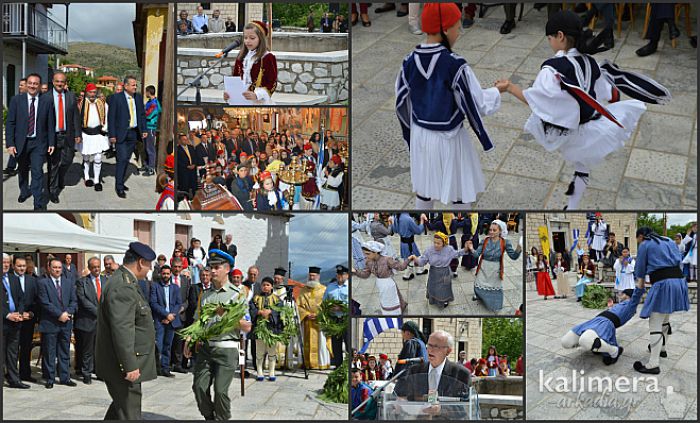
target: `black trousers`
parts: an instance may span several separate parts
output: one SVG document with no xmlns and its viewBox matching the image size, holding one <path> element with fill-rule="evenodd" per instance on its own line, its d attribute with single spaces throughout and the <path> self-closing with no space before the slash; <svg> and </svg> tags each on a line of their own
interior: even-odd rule
<svg viewBox="0 0 700 423">
<path fill-rule="evenodd" d="M 19 370 L 20 378 L 27 379 L 31 376 L 31 354 L 33 342 L 33 337 L 36 319 L 34 318 L 30 320 L 21 322 L 19 345 Z"/>
<path fill-rule="evenodd" d="M 184 340 L 179 334 L 175 333 L 172 344 L 171 351 L 171 358 L 170 362 L 172 367 L 179 367 L 186 368 L 186 359 L 183 354 L 184 346 Z"/>
<path fill-rule="evenodd" d="M 4 339 L 3 348 L 5 369 L 6 369 L 8 382 L 12 384 L 16 384 L 20 383 L 20 380 L 18 368 L 18 358 L 20 334 L 20 322 L 10 322 L 7 318 L 3 324 L 3 335 Z"/>
<path fill-rule="evenodd" d="M 332 352 L 333 356 L 331 360 L 331 365 L 338 366 L 342 365 L 342 363 L 345 357 L 345 352 L 349 352 L 350 344 L 350 331 L 346 330 L 341 336 L 333 337 L 331 338 L 331 342 Z M 343 344 L 346 346 L 343 349 Z"/>
<path fill-rule="evenodd" d="M 64 188 L 64 178 L 67 171 L 73 161 L 73 157 L 75 153 L 73 148 L 69 145 L 67 143 L 65 134 L 56 133 L 56 142 L 57 146 L 52 154 L 48 156 L 48 171 L 47 175 L 48 179 L 48 186 L 50 195 L 55 196 L 59 196 L 60 190 Z M 58 147 L 59 143 L 63 146 Z M 63 138 L 60 142 L 59 138 Z"/>
<path fill-rule="evenodd" d="M 96 331 L 86 331 L 75 329 L 74 331 L 76 339 L 76 374 L 81 375 L 85 378 L 90 378 L 94 370 L 94 359 L 95 347 Z"/>
<path fill-rule="evenodd" d="M 132 383 L 124 379 L 120 379 L 115 381 L 105 381 L 109 395 L 113 399 L 103 420 L 142 420 L 141 402 L 142 398 L 141 383 Z"/>
<path fill-rule="evenodd" d="M 43 165 L 47 158 L 47 146 L 39 145 L 36 139 L 29 139 L 21 154 L 17 157 L 18 171 L 18 180 L 20 195 L 27 196 L 31 194 L 34 198 L 34 207 L 39 208 L 44 206 L 43 189 Z M 29 173 L 31 169 L 31 186 L 29 183 Z"/>
</svg>

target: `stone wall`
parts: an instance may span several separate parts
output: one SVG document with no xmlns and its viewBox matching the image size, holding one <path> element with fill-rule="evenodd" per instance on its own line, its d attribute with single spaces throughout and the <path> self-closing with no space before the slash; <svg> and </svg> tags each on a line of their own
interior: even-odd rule
<svg viewBox="0 0 700 423">
<path fill-rule="evenodd" d="M 349 74 L 348 51 L 342 51 L 323 53 L 306 53 L 280 52 L 275 54 L 278 68 L 278 83 L 277 92 L 327 96 L 329 104 L 347 101 L 349 96 Z M 178 92 L 209 66 L 215 64 L 214 55 L 219 51 L 212 49 L 178 48 L 177 75 Z M 201 80 L 201 88 L 224 90 L 223 76 L 231 75 L 236 56 L 239 51 L 232 51 L 228 58 L 224 59 L 220 65 Z"/>
<path fill-rule="evenodd" d="M 526 219 L 526 239 L 528 252 L 534 246 L 541 250 L 538 233 L 538 227 L 548 225 L 550 233 L 550 245 L 554 245 L 551 239 L 552 232 L 565 232 L 566 247 L 568 251 L 571 249 L 573 240 L 572 233 L 572 229 L 579 229 L 580 233 L 580 240 L 585 249 L 586 242 L 585 237 L 588 226 L 588 221 L 585 213 L 528 213 Z M 603 217 L 609 226 L 611 232 L 614 232 L 618 241 L 624 244 L 627 237 L 627 245 L 630 249 L 632 255 L 635 255 L 637 250 L 636 234 L 637 226 L 637 213 L 603 213 Z"/>
<path fill-rule="evenodd" d="M 524 407 L 505 404 L 496 404 L 480 403 L 480 412 L 482 420 L 524 420 Z"/>
<path fill-rule="evenodd" d="M 348 35 L 346 34 L 274 31 L 272 38 L 272 51 L 276 54 L 283 52 L 294 52 L 319 53 L 348 50 Z M 184 48 L 223 49 L 235 40 L 242 41 L 242 32 L 227 32 L 223 33 L 193 34 L 185 36 L 177 36 L 177 43 L 178 48 Z"/>
</svg>

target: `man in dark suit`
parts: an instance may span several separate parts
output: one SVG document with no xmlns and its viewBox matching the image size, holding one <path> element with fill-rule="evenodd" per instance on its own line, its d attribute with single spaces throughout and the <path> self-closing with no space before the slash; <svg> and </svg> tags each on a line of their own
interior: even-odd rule
<svg viewBox="0 0 700 423">
<path fill-rule="evenodd" d="M 39 309 L 38 302 L 38 283 L 36 277 L 26 273 L 27 266 L 27 262 L 26 258 L 19 256 L 14 257 L 14 274 L 18 279 L 23 293 L 24 305 L 24 310 L 27 314 L 21 323 L 19 346 L 19 369 L 20 379 L 24 381 L 37 382 L 31 375 L 31 369 L 30 364 L 33 339 L 35 325 L 38 320 Z"/>
<path fill-rule="evenodd" d="M 124 185 L 128 164 L 139 139 L 143 139 L 148 136 L 144 108 L 144 103 L 141 95 L 136 93 L 137 87 L 136 79 L 132 76 L 127 76 L 124 80 L 124 94 L 115 94 L 109 104 L 108 119 L 108 129 L 110 142 L 115 145 L 117 158 L 116 175 L 115 174 L 116 183 L 115 187 L 117 194 L 120 198 L 126 198 L 126 192 L 129 188 Z"/>
<path fill-rule="evenodd" d="M 189 143 L 187 135 L 183 133 L 180 133 L 176 156 L 177 160 L 177 175 L 178 191 L 187 192 L 191 199 L 193 197 L 197 187 L 197 172 L 196 168 L 198 161 L 198 156 L 194 148 Z"/>
<path fill-rule="evenodd" d="M 65 257 L 65 262 L 63 266 L 63 273 L 77 281 L 78 279 L 78 274 L 76 265 L 72 262 L 72 255 L 70 254 L 66 254 Z"/>
<path fill-rule="evenodd" d="M 145 279 L 156 255 L 150 247 L 139 242 L 132 242 L 124 255 L 123 265 L 116 270 L 105 285 L 98 310 L 95 364 L 96 374 L 105 381 L 112 402 L 105 416 L 104 420 L 142 420 L 141 401 L 142 396 L 141 387 L 142 382 L 157 378 L 154 358 L 155 352 L 155 332 L 151 310 L 138 285 L 137 280 Z"/>
<path fill-rule="evenodd" d="M 249 129 L 246 134 L 245 138 L 243 140 L 239 145 L 241 152 L 245 152 L 248 157 L 253 156 L 257 150 L 257 143 L 254 139 L 253 131 Z"/>
<path fill-rule="evenodd" d="M 30 74 L 27 78 L 27 92 L 15 96 L 11 99 L 6 121 L 6 145 L 8 149 L 8 154 L 16 157 L 18 164 L 18 181 L 20 193 L 17 201 L 23 204 L 30 196 L 34 196 L 34 210 L 43 210 L 46 206 L 42 195 L 43 185 L 43 166 L 47 155 L 52 155 L 55 148 L 55 115 L 52 111 L 50 96 L 39 96 L 39 89 L 41 82 L 41 77 L 37 74 Z M 28 181 L 30 167 L 31 169 L 31 189 Z"/>
<path fill-rule="evenodd" d="M 188 295 L 190 290 L 191 282 L 190 278 L 180 273 L 183 269 L 183 264 L 181 259 L 175 257 L 172 261 L 172 270 L 171 283 L 179 287 L 180 298 L 181 300 L 179 310 L 173 310 L 178 314 L 181 322 L 187 322 L 187 312 L 189 305 L 189 300 Z M 180 373 L 186 373 L 186 366 L 187 358 L 183 357 L 184 345 L 184 341 L 182 337 L 176 333 L 174 337 L 172 348 L 172 356 L 173 371 Z"/>
<path fill-rule="evenodd" d="M 28 316 L 24 308 L 24 304 L 23 293 L 18 278 L 10 272 L 10 266 L 11 260 L 8 254 L 3 253 L 3 291 L 2 312 L 4 317 L 3 330 L 3 348 L 5 368 L 7 375 L 6 377 L 11 388 L 28 389 L 30 385 L 22 384 L 17 365 L 20 339 L 21 323 Z"/>
<path fill-rule="evenodd" d="M 171 282 L 171 270 L 168 265 L 164 265 L 161 269 L 161 281 L 153 285 L 150 298 L 150 305 L 152 310 L 156 336 L 156 341 L 157 347 L 160 352 L 160 369 L 157 374 L 168 377 L 175 377 L 170 371 L 170 362 L 173 339 L 175 334 L 175 330 L 182 327 L 179 311 L 182 302 L 179 287 Z"/>
<path fill-rule="evenodd" d="M 452 335 L 444 331 L 438 330 L 430 335 L 427 345 L 428 355 L 428 362 L 414 365 L 408 368 L 406 376 L 399 379 L 394 390 L 397 396 L 413 401 L 425 401 L 429 393 L 436 392 L 438 396 L 455 397 L 463 397 L 468 395 L 471 374 L 467 368 L 457 363 L 449 361 L 447 357 L 451 354 L 454 344 L 454 339 Z M 428 407 L 425 411 L 427 415 L 439 415 L 452 419 L 461 416 L 455 416 L 453 411 L 449 410 L 450 415 L 446 417 L 446 410 L 441 411 L 439 407 Z"/>
<path fill-rule="evenodd" d="M 59 195 L 64 186 L 64 177 L 73 160 L 75 153 L 75 144 L 80 142 L 82 130 L 75 94 L 66 90 L 66 75 L 60 71 L 56 71 L 53 76 L 53 88 L 46 97 L 51 101 L 51 107 L 54 113 L 55 129 L 55 152 L 48 157 L 48 184 L 49 198 L 52 203 L 59 203 Z"/>
<path fill-rule="evenodd" d="M 200 161 L 198 165 L 202 166 L 206 165 L 209 161 L 214 162 L 217 158 L 217 152 L 215 147 L 210 141 L 207 135 L 202 134 L 200 144 L 197 145 L 195 149 L 198 155 Z"/>
<path fill-rule="evenodd" d="M 101 260 L 97 257 L 93 257 L 88 260 L 88 267 L 90 274 L 84 277 L 79 279 L 76 285 L 76 290 L 78 305 L 74 328 L 76 340 L 76 373 L 82 375 L 83 383 L 87 384 L 91 384 L 92 374 L 94 371 L 94 357 L 98 307 L 102 289 L 102 281 L 100 277 L 101 267 Z"/>
<path fill-rule="evenodd" d="M 50 260 L 49 265 L 50 273 L 41 279 L 39 285 L 39 297 L 42 309 L 42 313 L 39 328 L 41 334 L 43 358 L 42 363 L 42 370 L 47 377 L 45 387 L 49 389 L 53 388 L 56 372 L 56 361 L 58 357 L 58 371 L 61 384 L 73 387 L 78 385 L 70 379 L 70 343 L 73 319 L 77 309 L 77 300 L 75 280 L 62 274 L 63 266 L 59 259 L 55 258 Z"/>
</svg>

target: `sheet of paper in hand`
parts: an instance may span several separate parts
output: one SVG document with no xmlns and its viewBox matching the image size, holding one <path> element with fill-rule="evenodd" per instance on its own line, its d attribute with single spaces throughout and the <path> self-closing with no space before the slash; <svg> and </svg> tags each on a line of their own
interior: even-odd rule
<svg viewBox="0 0 700 423">
<path fill-rule="evenodd" d="M 248 100 L 243 97 L 243 93 L 248 90 L 248 86 L 243 82 L 242 78 L 238 77 L 224 77 L 224 84 L 225 90 L 229 96 L 228 105 L 248 105 L 255 104 L 255 101 L 251 100 Z"/>
</svg>

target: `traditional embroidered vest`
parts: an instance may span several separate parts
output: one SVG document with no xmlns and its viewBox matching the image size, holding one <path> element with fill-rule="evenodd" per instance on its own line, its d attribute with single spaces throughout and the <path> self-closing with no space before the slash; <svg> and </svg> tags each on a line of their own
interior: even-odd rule
<svg viewBox="0 0 700 423">
<path fill-rule="evenodd" d="M 80 111 L 81 109 L 82 121 L 82 128 L 88 128 L 89 112 L 89 107 L 86 105 L 90 103 L 88 99 L 85 99 L 77 105 Z M 103 128 L 105 126 L 106 116 L 106 112 L 105 101 L 99 98 L 93 103 L 97 106 L 97 108 L 100 124 Z"/>
<path fill-rule="evenodd" d="M 504 252 L 506 244 L 504 239 L 500 236 L 500 247 L 501 251 L 500 260 L 500 265 L 499 276 L 502 281 L 504 274 Z M 490 240 L 490 238 L 486 238 L 483 245 L 481 254 L 479 258 L 477 269 L 475 274 L 478 275 L 483 261 L 485 251 Z"/>
<path fill-rule="evenodd" d="M 591 97 L 596 98 L 595 87 L 596 82 L 601 76 L 601 72 L 597 63 L 592 57 L 585 55 L 578 55 L 576 56 L 566 56 L 554 57 L 547 60 L 542 64 L 542 68 L 546 67 L 550 67 L 562 75 L 567 83 L 578 86 L 587 92 Z M 591 120 L 597 112 L 593 108 L 578 97 L 572 96 L 578 102 L 580 112 L 579 123 L 583 124 Z"/>
</svg>

